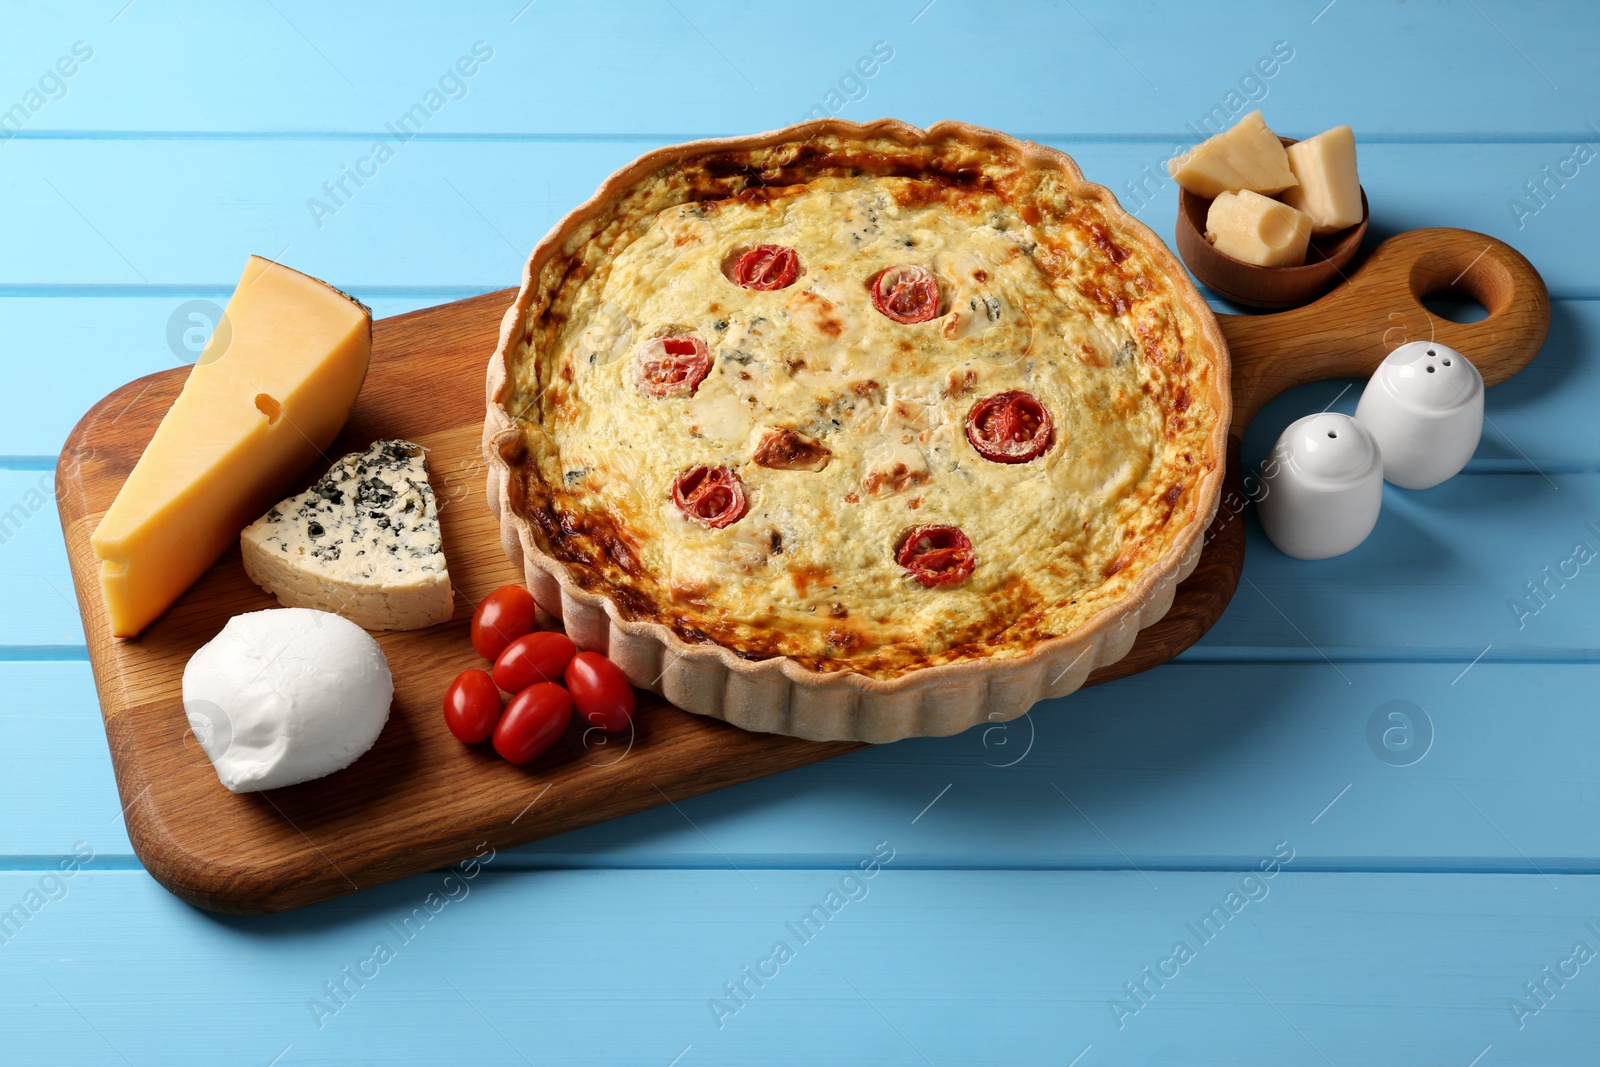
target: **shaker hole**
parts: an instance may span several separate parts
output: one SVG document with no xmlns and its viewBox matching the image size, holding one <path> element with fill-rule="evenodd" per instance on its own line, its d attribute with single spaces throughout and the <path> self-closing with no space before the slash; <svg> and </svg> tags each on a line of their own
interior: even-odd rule
<svg viewBox="0 0 1600 1067">
<path fill-rule="evenodd" d="M 1334 431 L 1329 431 L 1327 434 L 1328 438 L 1333 439 L 1337 439 L 1337 433 Z"/>
<path fill-rule="evenodd" d="M 1430 365 L 1426 368 L 1428 373 L 1436 373 L 1436 368 Z"/>
</svg>

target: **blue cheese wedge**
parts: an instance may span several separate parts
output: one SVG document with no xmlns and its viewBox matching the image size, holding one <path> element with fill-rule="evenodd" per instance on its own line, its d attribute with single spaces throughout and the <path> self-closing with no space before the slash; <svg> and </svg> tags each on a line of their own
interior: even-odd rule
<svg viewBox="0 0 1600 1067">
<path fill-rule="evenodd" d="M 286 607 L 303 607 L 336 613 L 368 630 L 411 630 L 449 621 L 453 613 L 453 595 L 445 558 L 436 503 L 421 445 L 401 440 L 379 440 L 363 452 L 346 455 L 305 492 L 281 502 L 241 533 L 241 550 L 247 575 Z"/>
</svg>

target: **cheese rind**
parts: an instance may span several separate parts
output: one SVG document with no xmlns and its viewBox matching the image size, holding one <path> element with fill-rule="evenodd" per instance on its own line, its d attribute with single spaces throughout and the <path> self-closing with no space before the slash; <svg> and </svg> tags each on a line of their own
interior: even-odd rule
<svg viewBox="0 0 1600 1067">
<path fill-rule="evenodd" d="M 251 256 L 225 313 L 228 329 L 217 328 L 177 398 L 90 539 L 101 566 L 101 586 L 113 635 L 134 637 L 161 614 L 233 544 L 240 530 L 281 494 L 330 443 L 347 418 L 365 376 L 371 352 L 371 318 L 368 309 L 326 284 L 260 257 Z"/>
<path fill-rule="evenodd" d="M 1314 236 L 1326 235 L 1359 223 L 1363 216 L 1362 200 L 1356 161 L 1356 148 L 1352 128 L 1344 124 L 1292 145 L 1287 150 L 1288 163 L 1300 184 L 1283 191 L 1281 200 L 1310 217 Z"/>
<path fill-rule="evenodd" d="M 1265 125 L 1261 110 L 1257 110 L 1240 118 L 1234 126 L 1210 138 L 1167 163 L 1169 173 L 1182 188 L 1202 198 L 1213 198 L 1227 191 L 1248 190 L 1264 194 L 1273 194 L 1292 187 L 1297 183 L 1284 148 L 1277 136 Z"/>
<path fill-rule="evenodd" d="M 247 575 L 286 607 L 303 607 L 336 613 L 367 629 L 410 630 L 449 621 L 453 614 L 453 593 L 445 560 L 434 491 L 429 483 L 423 448 L 408 441 L 384 440 L 341 459 L 307 491 L 279 503 L 240 534 L 240 547 Z"/>
<path fill-rule="evenodd" d="M 1311 221 L 1306 215 L 1282 203 L 1250 191 L 1221 193 L 1213 202 L 1208 212 L 1205 237 L 1221 252 L 1243 262 L 1269 267 L 1298 266 L 1304 263 L 1311 234 Z"/>
</svg>

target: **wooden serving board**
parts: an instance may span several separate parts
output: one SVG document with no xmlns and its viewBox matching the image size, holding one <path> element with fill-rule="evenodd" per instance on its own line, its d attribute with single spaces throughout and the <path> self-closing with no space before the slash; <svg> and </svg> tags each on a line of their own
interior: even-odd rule
<svg viewBox="0 0 1600 1067">
<path fill-rule="evenodd" d="M 153 374 L 113 392 L 85 415 L 64 445 L 57 471 L 60 512 L 115 772 L 134 849 L 154 877 L 179 897 L 205 908 L 242 914 L 282 911 L 441 866 L 477 853 L 485 843 L 501 849 L 835 756 L 863 746 L 751 733 L 679 710 L 643 693 L 633 736 L 598 746 L 576 734 L 531 765 L 513 767 L 486 746 L 464 746 L 446 731 L 440 710 L 442 693 L 458 671 L 482 664 L 467 639 L 468 619 L 480 597 L 522 577 L 502 555 L 496 523 L 487 510 L 479 442 L 484 406 L 484 370 L 512 289 L 376 322 L 372 365 L 353 415 L 330 454 L 360 450 L 377 437 L 402 437 L 426 445 L 457 602 L 454 621 L 423 631 L 376 634 L 393 668 L 396 690 L 392 716 L 374 748 L 346 770 L 317 781 L 266 793 L 235 795 L 225 791 L 190 731 L 181 704 L 181 675 L 188 658 L 235 614 L 276 605 L 245 576 L 237 550 L 225 557 L 136 641 L 110 637 L 89 537 L 184 383 L 184 367 Z M 1408 340 L 1435 339 L 1468 354 L 1491 386 L 1519 371 L 1540 350 L 1550 310 L 1543 281 L 1520 253 L 1480 233 L 1443 229 L 1409 232 L 1384 242 L 1335 290 L 1311 306 L 1271 316 L 1218 316 L 1232 353 L 1234 403 L 1229 484 L 1197 570 L 1180 587 L 1168 616 L 1142 633 L 1128 657 L 1091 675 L 1092 685 L 1161 665 L 1198 639 L 1221 615 L 1240 577 L 1245 549 L 1237 446 L 1245 426 L 1265 402 L 1290 386 L 1331 377 L 1368 375 L 1392 348 Z M 1447 290 L 1470 295 L 1490 311 L 1480 323 L 1455 324 L 1430 315 L 1418 298 Z"/>
</svg>

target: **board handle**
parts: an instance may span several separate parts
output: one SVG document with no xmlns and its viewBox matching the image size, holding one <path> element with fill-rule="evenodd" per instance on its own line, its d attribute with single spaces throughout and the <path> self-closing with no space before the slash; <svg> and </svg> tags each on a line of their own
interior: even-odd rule
<svg viewBox="0 0 1600 1067">
<path fill-rule="evenodd" d="M 1237 439 L 1265 403 L 1293 386 L 1328 378 L 1369 376 L 1393 348 L 1411 341 L 1436 341 L 1462 352 L 1479 369 L 1487 386 L 1497 384 L 1519 371 L 1539 352 L 1548 331 L 1551 308 L 1545 282 L 1525 257 L 1504 242 L 1480 233 L 1452 227 L 1409 231 L 1383 241 L 1334 290 L 1308 306 L 1273 314 L 1216 316 L 1231 351 L 1234 405 L 1231 435 Z M 1436 294 L 1464 295 L 1486 307 L 1489 316 L 1475 323 L 1457 323 L 1435 316 L 1420 301 Z"/>
</svg>

